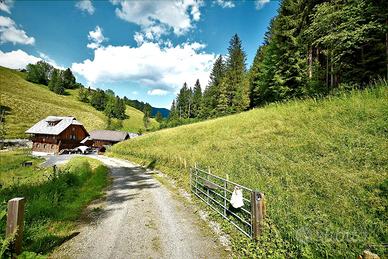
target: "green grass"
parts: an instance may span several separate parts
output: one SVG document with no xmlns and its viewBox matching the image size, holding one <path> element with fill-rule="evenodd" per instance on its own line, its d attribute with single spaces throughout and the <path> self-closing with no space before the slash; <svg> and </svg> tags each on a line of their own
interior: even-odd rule
<svg viewBox="0 0 388 259">
<path fill-rule="evenodd" d="M 5 106 L 8 111 L 6 117 L 6 138 L 26 138 L 24 132 L 38 121 L 50 115 L 69 116 L 74 116 L 85 126 L 88 131 L 96 129 L 105 129 L 107 125 L 107 121 L 106 117 L 103 113 L 96 110 L 88 104 L 78 101 L 78 90 L 67 90 L 67 95 L 62 96 L 49 91 L 46 86 L 32 83 L 25 80 L 25 74 L 11 69 L 5 68 L 0 66 L 0 105 Z M 141 128 L 144 132 L 143 117 L 143 113 L 129 106 L 126 111 L 129 118 L 123 121 L 123 127 L 117 129 L 137 132 Z M 152 126 L 157 127 L 158 123 L 152 118 Z"/>
<path fill-rule="evenodd" d="M 38 182 L 42 180 L 45 175 L 44 170 L 39 169 L 39 164 L 43 162 L 43 159 L 31 156 L 26 149 L 21 149 L 4 152 L 0 152 L 0 185 L 4 188 L 8 186 L 16 184 L 20 184 L 28 182 Z M 23 168 L 22 163 L 27 161 L 32 162 L 32 166 L 24 167 Z"/>
<path fill-rule="evenodd" d="M 23 245 L 23 250 L 43 254 L 49 254 L 55 247 L 59 245 L 71 236 L 82 213 L 87 204 L 93 200 L 102 196 L 103 192 L 109 181 L 107 175 L 108 169 L 98 161 L 88 158 L 74 158 L 61 168 L 60 172 L 56 174 L 50 173 L 45 169 L 34 168 L 32 172 L 22 171 L 26 169 L 18 168 L 17 159 L 21 160 L 22 154 L 13 154 L 18 158 L 10 159 L 12 152 L 6 161 L 2 159 L 3 169 L 8 168 L 9 174 L 4 175 L 11 177 L 25 173 L 23 179 L 32 179 L 28 181 L 19 182 L 15 181 L 0 190 L 0 201 L 5 202 L 14 197 L 26 197 L 25 222 Z M 5 221 L 0 221 L 0 226 L 3 232 L 5 226 Z"/>
<path fill-rule="evenodd" d="M 234 239 L 235 250 L 242 256 L 275 257 L 329 257 L 354 258 L 369 247 L 380 255 L 388 252 L 380 245 L 388 241 L 388 87 L 380 86 L 373 89 L 359 91 L 319 100 L 303 100 L 271 105 L 239 114 L 176 128 L 163 130 L 115 145 L 109 154 L 143 163 L 152 163 L 176 179 L 188 189 L 189 171 L 184 168 L 185 160 L 189 166 L 196 162 L 205 167 L 210 167 L 213 173 L 222 176 L 228 174 L 231 180 L 266 193 L 268 215 L 265 233 L 257 244 L 242 238 Z"/>
</svg>

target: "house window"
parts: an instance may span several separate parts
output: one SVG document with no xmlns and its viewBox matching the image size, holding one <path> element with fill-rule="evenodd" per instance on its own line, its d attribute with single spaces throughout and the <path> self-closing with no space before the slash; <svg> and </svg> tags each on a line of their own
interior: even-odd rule
<svg viewBox="0 0 388 259">
<path fill-rule="evenodd" d="M 75 129 L 76 128 L 72 127 L 72 131 L 75 131 Z"/>
</svg>

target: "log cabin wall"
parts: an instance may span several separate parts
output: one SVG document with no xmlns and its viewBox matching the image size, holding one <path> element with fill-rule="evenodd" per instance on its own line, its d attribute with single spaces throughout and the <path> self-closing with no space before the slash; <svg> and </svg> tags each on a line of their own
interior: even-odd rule
<svg viewBox="0 0 388 259">
<path fill-rule="evenodd" d="M 37 134 L 32 137 L 33 144 L 32 151 L 51 153 L 57 153 L 63 149 L 71 149 L 80 146 L 80 141 L 84 139 L 88 134 L 82 126 L 78 125 L 71 125 L 60 134 L 58 135 L 53 135 Z"/>
</svg>

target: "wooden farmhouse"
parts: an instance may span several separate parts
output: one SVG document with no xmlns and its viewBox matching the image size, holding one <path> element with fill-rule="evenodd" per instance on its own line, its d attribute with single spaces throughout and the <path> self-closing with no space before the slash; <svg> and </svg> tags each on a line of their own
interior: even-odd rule
<svg viewBox="0 0 388 259">
<path fill-rule="evenodd" d="M 89 136 L 82 140 L 81 144 L 95 147 L 99 149 L 103 148 L 105 146 L 110 146 L 130 138 L 128 132 L 121 131 L 105 130 L 96 130 L 91 132 Z"/>
<path fill-rule="evenodd" d="M 89 135 L 84 126 L 78 121 L 73 117 L 68 117 L 48 116 L 48 117 L 40 121 L 25 132 L 31 135 L 31 139 L 33 143 L 32 150 L 36 152 L 55 153 L 59 153 L 60 150 L 65 149 L 71 149 L 80 146 L 80 142 L 84 139 Z"/>
</svg>

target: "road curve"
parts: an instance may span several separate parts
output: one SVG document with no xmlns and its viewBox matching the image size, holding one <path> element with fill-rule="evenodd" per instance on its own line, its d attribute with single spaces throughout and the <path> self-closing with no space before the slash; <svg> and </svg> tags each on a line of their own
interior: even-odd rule
<svg viewBox="0 0 388 259">
<path fill-rule="evenodd" d="M 52 257 L 57 258 L 222 258 L 229 257 L 224 248 L 210 232 L 203 227 L 204 223 L 193 213 L 193 209 L 179 199 L 140 167 L 126 161 L 100 156 L 92 156 L 100 160 L 110 168 L 113 181 L 111 186 L 107 192 L 107 196 L 101 211 L 93 222 L 82 227 L 79 235 L 68 241 L 55 251 Z"/>
</svg>

